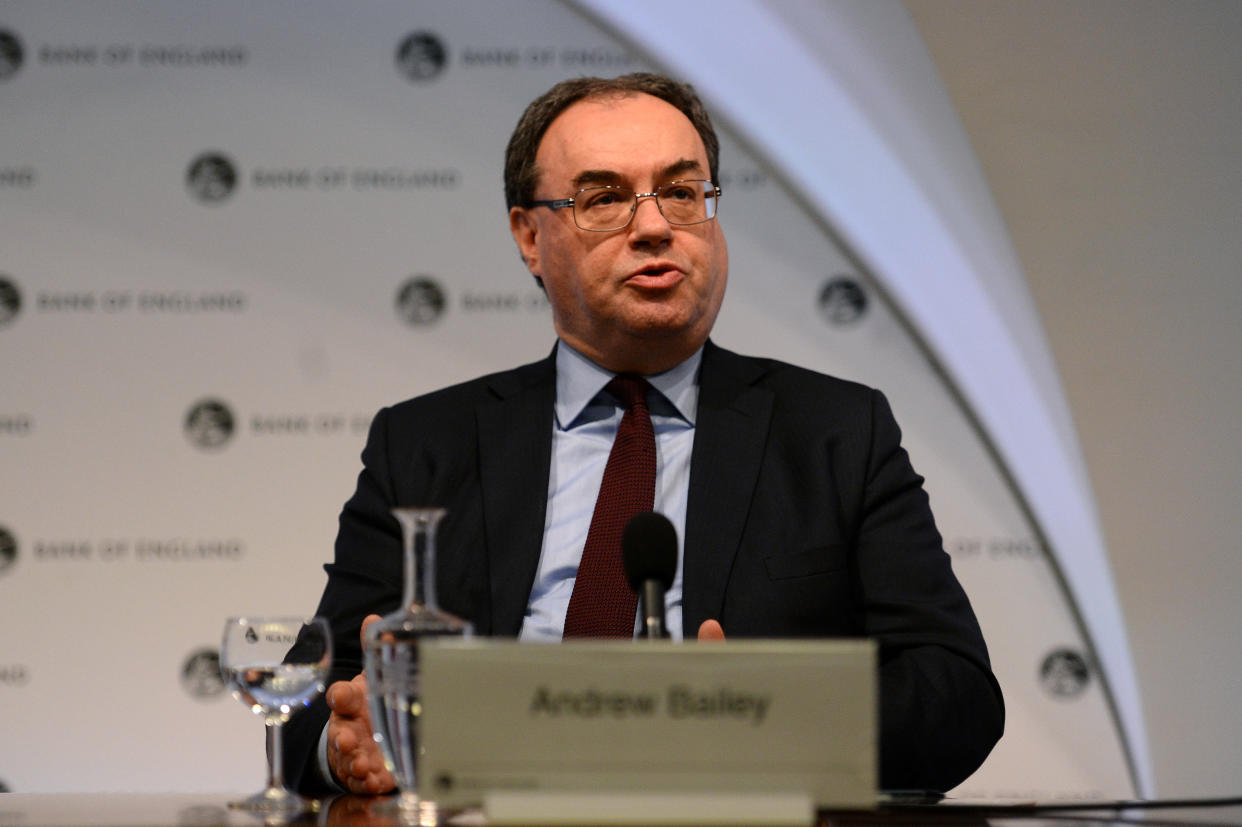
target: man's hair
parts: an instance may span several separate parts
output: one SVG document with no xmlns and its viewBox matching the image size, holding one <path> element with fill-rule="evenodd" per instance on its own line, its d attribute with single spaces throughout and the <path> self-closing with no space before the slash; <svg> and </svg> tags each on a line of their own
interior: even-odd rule
<svg viewBox="0 0 1242 827">
<path fill-rule="evenodd" d="M 706 150 L 711 181 L 718 184 L 719 142 L 706 109 L 691 86 L 661 75 L 650 73 L 633 73 L 613 78 L 581 77 L 560 82 L 531 103 L 520 118 L 511 136 L 505 153 L 504 176 L 506 207 L 528 206 L 533 199 L 539 171 L 535 162 L 540 142 L 551 123 L 569 107 L 580 101 L 630 97 L 637 94 L 647 94 L 667 102 L 686 115 L 701 137 Z"/>
</svg>

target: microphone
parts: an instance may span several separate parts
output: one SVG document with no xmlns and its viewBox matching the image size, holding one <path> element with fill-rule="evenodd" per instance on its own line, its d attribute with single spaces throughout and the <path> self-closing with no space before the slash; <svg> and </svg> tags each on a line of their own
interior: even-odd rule
<svg viewBox="0 0 1242 827">
<path fill-rule="evenodd" d="M 651 639 L 669 638 L 665 620 L 665 593 L 672 583 L 677 567 L 677 537 L 675 528 L 664 515 L 654 512 L 645 512 L 635 516 L 626 524 L 622 539 L 623 562 L 629 585 L 639 594 L 643 620 L 642 638 Z"/>
</svg>

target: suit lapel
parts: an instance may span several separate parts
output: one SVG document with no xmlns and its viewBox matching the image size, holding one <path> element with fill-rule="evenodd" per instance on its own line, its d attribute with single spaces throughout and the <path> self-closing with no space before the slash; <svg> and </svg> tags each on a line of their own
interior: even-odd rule
<svg viewBox="0 0 1242 827">
<path fill-rule="evenodd" d="M 519 631 L 542 548 L 551 448 L 553 407 L 555 395 L 555 354 L 547 359 L 494 377 L 490 387 L 496 399 L 480 405 L 475 412 L 479 438 L 479 455 L 492 615 L 490 634 L 513 637 Z"/>
<path fill-rule="evenodd" d="M 684 547 L 683 633 L 693 640 L 703 619 L 720 617 L 730 570 L 745 526 L 766 443 L 773 399 L 772 393 L 753 384 L 763 372 L 762 363 L 719 348 L 709 341 L 705 347 L 700 377 L 700 392 L 690 476 Z"/>
</svg>

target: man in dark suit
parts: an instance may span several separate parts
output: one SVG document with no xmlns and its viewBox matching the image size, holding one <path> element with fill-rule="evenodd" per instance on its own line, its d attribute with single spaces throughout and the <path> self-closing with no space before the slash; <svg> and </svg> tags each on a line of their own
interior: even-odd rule
<svg viewBox="0 0 1242 827">
<path fill-rule="evenodd" d="M 880 645 L 880 778 L 883 788 L 948 789 L 975 770 L 1002 733 L 1003 704 L 972 609 L 951 571 L 919 477 L 911 467 L 887 403 L 877 391 L 771 360 L 738 356 L 708 341 L 728 280 L 728 251 L 716 216 L 718 143 L 706 113 L 690 88 L 656 75 L 633 75 L 611 80 L 580 79 L 559 84 L 529 106 L 509 142 L 505 178 L 511 230 L 527 267 L 548 293 L 558 341 L 551 357 L 420 397 L 380 412 L 373 423 L 356 492 L 346 505 L 320 611 L 333 625 L 337 655 L 327 701 L 296 717 L 286 729 L 286 771 L 302 790 L 318 793 L 336 786 L 373 794 L 393 788 L 370 736 L 358 636 L 367 616 L 398 608 L 402 561 L 396 523 L 387 512 L 396 505 L 440 505 L 448 509 L 440 531 L 439 602 L 485 635 L 560 638 L 607 452 L 622 416 L 604 387 L 615 374 L 646 376 L 658 458 L 655 507 L 670 515 L 684 541 L 668 608 L 676 638 L 872 636 Z"/>
</svg>

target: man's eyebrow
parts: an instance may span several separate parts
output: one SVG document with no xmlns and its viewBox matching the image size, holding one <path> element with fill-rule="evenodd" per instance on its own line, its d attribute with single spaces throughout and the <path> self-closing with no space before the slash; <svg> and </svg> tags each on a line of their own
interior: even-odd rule
<svg viewBox="0 0 1242 827">
<path fill-rule="evenodd" d="M 618 172 L 610 170 L 600 169 L 596 170 L 586 170 L 573 177 L 571 184 L 578 189 L 593 186 L 628 186 L 627 179 Z M 658 175 L 658 181 L 663 182 L 676 179 L 689 173 L 703 174 L 703 166 L 695 159 L 681 159 L 663 168 Z"/>
<path fill-rule="evenodd" d="M 624 179 L 618 172 L 607 170 L 585 170 L 574 177 L 571 183 L 577 188 L 592 186 L 616 186 L 624 184 Z"/>
<path fill-rule="evenodd" d="M 664 181 L 677 178 L 691 172 L 703 174 L 703 168 L 699 162 L 693 159 L 682 159 L 668 166 L 662 171 L 661 177 Z"/>
</svg>

